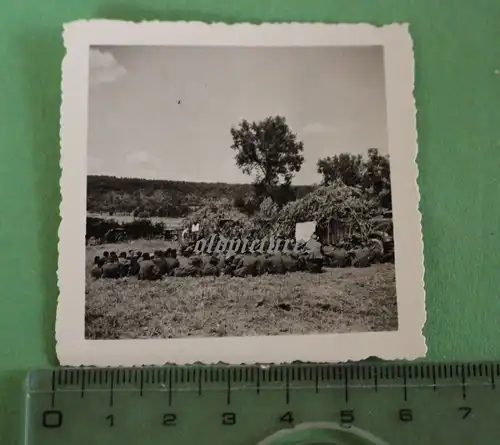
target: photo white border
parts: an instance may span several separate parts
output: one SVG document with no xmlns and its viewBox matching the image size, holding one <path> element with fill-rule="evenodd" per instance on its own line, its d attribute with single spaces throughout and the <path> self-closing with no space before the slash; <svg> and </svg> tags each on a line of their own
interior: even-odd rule
<svg viewBox="0 0 500 445">
<path fill-rule="evenodd" d="M 191 22 L 129 22 L 106 20 L 80 20 L 65 24 L 63 34 L 66 53 L 62 66 L 61 147 L 61 190 L 58 279 L 59 291 L 56 327 L 57 355 L 61 365 L 121 366 L 202 363 L 254 364 L 285 363 L 294 361 L 311 362 L 341 362 L 374 356 L 384 359 L 414 359 L 425 355 L 427 349 L 422 330 L 426 319 L 425 304 L 423 252 L 416 159 L 417 151 L 416 112 L 413 94 L 414 76 L 413 46 L 408 24 L 391 24 L 379 27 L 368 24 L 351 24 L 291 23 L 258 25 Z M 85 257 L 89 55 L 89 47 L 94 45 L 257 46 L 354 46 L 383 45 L 384 49 L 389 147 L 391 171 L 396 265 L 396 280 L 399 330 L 393 332 L 200 338 L 137 340 L 85 340 Z"/>
</svg>

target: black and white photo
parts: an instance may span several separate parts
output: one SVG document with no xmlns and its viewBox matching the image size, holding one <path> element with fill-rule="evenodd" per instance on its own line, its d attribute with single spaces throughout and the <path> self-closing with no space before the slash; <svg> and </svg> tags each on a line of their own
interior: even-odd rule
<svg viewBox="0 0 500 445">
<path fill-rule="evenodd" d="M 412 43 L 406 25 L 272 25 L 82 21 L 65 25 L 66 54 L 63 67 L 61 122 L 61 208 L 58 316 L 56 330 L 59 361 L 71 365 L 127 365 L 200 362 L 271 363 L 294 361 L 344 361 L 376 356 L 383 358 L 416 358 L 425 354 L 425 340 L 421 332 L 425 317 L 422 247 L 418 201 Z"/>
</svg>

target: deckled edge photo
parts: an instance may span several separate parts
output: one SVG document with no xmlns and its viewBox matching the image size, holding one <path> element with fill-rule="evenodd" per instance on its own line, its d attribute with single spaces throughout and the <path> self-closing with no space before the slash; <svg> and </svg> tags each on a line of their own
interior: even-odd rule
<svg viewBox="0 0 500 445">
<path fill-rule="evenodd" d="M 56 326 L 57 355 L 61 365 L 122 366 L 200 363 L 256 364 L 303 362 L 340 362 L 365 359 L 374 356 L 384 359 L 414 359 L 426 355 L 426 345 L 422 330 L 426 319 L 425 304 L 423 252 L 418 188 L 416 109 L 413 95 L 414 83 L 413 45 L 407 24 L 391 24 L 380 27 L 367 24 L 312 24 L 292 23 L 256 25 L 190 22 L 126 22 L 102 20 L 68 22 L 64 27 L 64 42 L 66 53 L 62 66 L 61 147 L 61 200 L 60 211 L 58 281 L 59 291 Z M 192 338 L 152 340 L 85 340 L 85 258 L 89 56 L 90 45 L 263 46 L 352 46 L 383 45 L 384 49 L 389 149 L 390 153 L 395 247 L 398 318 L 398 330 L 391 332 L 232 337 L 218 338 Z"/>
</svg>

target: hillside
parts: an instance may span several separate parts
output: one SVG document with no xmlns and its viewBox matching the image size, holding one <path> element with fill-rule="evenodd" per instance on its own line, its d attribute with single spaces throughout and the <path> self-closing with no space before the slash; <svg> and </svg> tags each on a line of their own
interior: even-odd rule
<svg viewBox="0 0 500 445">
<path fill-rule="evenodd" d="M 121 178 L 106 176 L 87 176 L 87 211 L 94 213 L 120 213 L 131 214 L 135 212 L 147 212 L 154 216 L 160 216 L 179 217 L 187 215 L 192 209 L 201 206 L 209 199 L 219 199 L 224 198 L 232 200 L 240 199 L 247 199 L 253 195 L 253 186 L 249 184 L 238 184 L 191 182 L 141 179 L 137 178 Z M 296 197 L 301 197 L 313 190 L 314 186 L 295 186 Z"/>
</svg>

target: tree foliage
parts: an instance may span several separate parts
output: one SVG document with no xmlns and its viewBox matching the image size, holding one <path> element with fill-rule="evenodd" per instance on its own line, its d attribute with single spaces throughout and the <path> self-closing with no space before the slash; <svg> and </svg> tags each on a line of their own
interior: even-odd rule
<svg viewBox="0 0 500 445">
<path fill-rule="evenodd" d="M 362 155 L 355 155 L 344 153 L 321 159 L 317 163 L 317 172 L 323 176 L 322 184 L 327 186 L 339 180 L 346 185 L 351 186 L 359 185 L 378 199 L 379 203 L 383 208 L 392 209 L 391 192 L 390 165 L 389 156 L 380 155 L 377 149 L 373 148 L 368 150 L 368 155 L 365 159 Z"/>
<path fill-rule="evenodd" d="M 391 183 L 390 170 L 390 165 L 389 156 L 384 156 L 379 154 L 377 149 L 368 149 L 368 159 L 365 163 L 365 168 L 362 180 L 362 183 L 364 187 L 371 190 L 374 195 L 379 197 L 381 206 L 388 209 L 392 209 Z"/>
<path fill-rule="evenodd" d="M 259 210 L 259 203 L 255 198 L 253 185 L 249 184 L 233 184 L 141 179 L 137 178 L 122 178 L 106 176 L 87 176 L 87 212 L 101 214 L 121 214 L 132 215 L 136 217 L 183 217 L 205 204 L 208 199 L 229 199 L 234 201 L 236 207 L 248 214 L 252 214 Z M 303 196 L 313 190 L 313 186 L 291 186 L 293 196 Z"/>
<path fill-rule="evenodd" d="M 323 176 L 322 184 L 327 186 L 339 180 L 343 182 L 345 185 L 352 186 L 359 185 L 361 182 L 361 178 L 363 170 L 363 157 L 360 155 L 354 155 L 347 153 L 342 153 L 334 156 L 318 160 L 317 165 L 317 172 Z"/>
<path fill-rule="evenodd" d="M 261 197 L 269 195 L 282 184 L 290 185 L 294 174 L 300 171 L 304 159 L 302 155 L 303 149 L 303 144 L 290 129 L 284 117 L 280 116 L 273 116 L 257 122 L 250 122 L 244 119 L 236 127 L 232 127 L 230 131 L 233 141 L 231 148 L 236 152 L 235 159 L 237 165 L 246 175 L 255 175 L 254 182 L 257 196 Z"/>
</svg>

